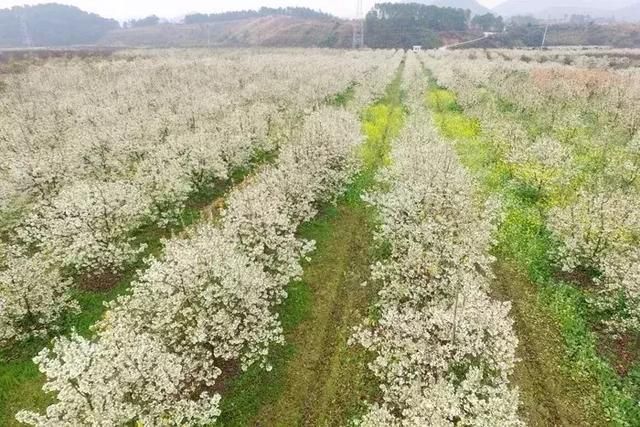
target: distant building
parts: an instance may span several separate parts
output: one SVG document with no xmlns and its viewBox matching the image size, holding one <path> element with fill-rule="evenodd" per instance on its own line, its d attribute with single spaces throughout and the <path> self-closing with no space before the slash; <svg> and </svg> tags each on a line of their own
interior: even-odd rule
<svg viewBox="0 0 640 427">
<path fill-rule="evenodd" d="M 414 50 L 412 51 L 417 53 L 422 51 L 422 46 L 420 45 L 414 45 L 412 49 L 412 50 Z"/>
</svg>

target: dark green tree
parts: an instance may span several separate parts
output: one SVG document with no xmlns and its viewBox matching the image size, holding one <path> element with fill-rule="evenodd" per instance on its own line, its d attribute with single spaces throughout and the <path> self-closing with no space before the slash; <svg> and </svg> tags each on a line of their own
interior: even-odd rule
<svg viewBox="0 0 640 427">
<path fill-rule="evenodd" d="M 132 20 L 127 23 L 129 28 L 136 28 L 154 26 L 159 24 L 160 20 L 156 15 L 152 15 L 138 20 Z"/>
<path fill-rule="evenodd" d="M 366 17 L 365 29 L 367 46 L 374 48 L 410 48 L 414 45 L 421 45 L 426 48 L 437 47 L 440 43 L 437 31 L 465 31 L 468 26 L 468 12 L 462 9 L 444 8 L 413 3 L 382 3 L 376 4 Z"/>
<path fill-rule="evenodd" d="M 503 18 L 500 16 L 496 16 L 490 13 L 486 13 L 488 14 L 474 16 L 471 21 L 471 26 L 480 30 L 488 32 L 499 32 L 503 31 L 505 26 Z"/>
</svg>

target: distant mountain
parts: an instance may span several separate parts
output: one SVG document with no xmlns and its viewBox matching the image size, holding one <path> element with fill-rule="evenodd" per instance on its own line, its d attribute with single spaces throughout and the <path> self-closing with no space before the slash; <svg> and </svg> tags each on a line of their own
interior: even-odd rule
<svg viewBox="0 0 640 427">
<path fill-rule="evenodd" d="M 524 15 L 531 15 L 543 18 L 561 18 L 565 14 L 590 14 L 595 17 L 600 16 L 610 16 L 614 12 L 630 6 L 639 0 L 609 0 L 605 1 L 599 0 L 539 0 L 535 1 L 527 0 L 507 0 L 494 8 L 493 11 L 498 14 L 505 16 Z"/>
<path fill-rule="evenodd" d="M 75 7 L 52 3 L 34 6 L 14 7 L 10 9 L 0 9 L 0 47 L 64 46 L 95 43 L 109 31 L 120 27 L 117 21 L 103 18 L 95 14 L 85 12 Z"/>
<path fill-rule="evenodd" d="M 640 3 L 636 3 L 634 4 L 618 10 L 615 12 L 615 16 L 616 20 L 620 21 L 633 22 L 640 22 Z"/>
<path fill-rule="evenodd" d="M 472 14 L 477 15 L 481 15 L 492 12 L 489 9 L 483 6 L 475 0 L 408 0 L 404 3 L 416 3 L 428 5 L 432 5 L 440 7 L 445 7 L 458 8 L 467 10 L 471 10 Z"/>
</svg>

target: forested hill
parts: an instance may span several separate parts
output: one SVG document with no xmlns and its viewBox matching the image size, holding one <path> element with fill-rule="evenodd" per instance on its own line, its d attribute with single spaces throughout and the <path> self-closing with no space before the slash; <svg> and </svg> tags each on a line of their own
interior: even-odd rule
<svg viewBox="0 0 640 427">
<path fill-rule="evenodd" d="M 214 14 L 195 14 L 186 16 L 183 24 L 166 24 L 124 29 L 111 32 L 101 40 L 101 44 L 111 46 L 235 46 L 267 46 L 348 48 L 352 46 L 352 22 L 306 8 L 264 8 L 254 11 L 243 11 Z M 407 48 L 417 44 L 428 48 L 478 37 L 478 31 L 489 31 L 497 26 L 501 30 L 503 25 L 502 20 L 491 15 L 471 17 L 471 12 L 467 10 L 423 5 L 423 4 L 382 3 L 376 5 L 367 16 L 365 44 L 372 48 Z M 487 16 L 495 18 L 487 20 Z"/>
<path fill-rule="evenodd" d="M 433 48 L 442 45 L 445 33 L 450 36 L 456 34 L 463 38 L 475 31 L 481 36 L 483 31 L 502 31 L 504 24 L 501 18 L 489 14 L 472 16 L 472 12 L 467 9 L 444 7 L 414 3 L 379 3 L 366 15 L 366 46 L 374 48 L 409 48 L 415 45 L 420 45 L 426 48 Z M 477 34 L 471 38 L 478 38 Z"/>
<path fill-rule="evenodd" d="M 295 7 L 273 8 L 263 7 L 257 10 L 251 10 L 235 11 L 207 14 L 198 13 L 186 15 L 184 19 L 184 24 L 197 24 L 219 22 L 224 22 L 237 20 L 261 18 L 275 16 L 285 16 L 295 18 L 308 19 L 335 20 L 339 18 L 326 13 L 303 7 Z"/>
<path fill-rule="evenodd" d="M 44 5 L 16 7 L 0 10 L 0 47 L 64 46 L 95 43 L 109 31 L 119 28 L 119 24 L 116 20 L 102 18 L 98 15 L 85 12 L 78 8 L 59 4 L 52 3 Z"/>
</svg>

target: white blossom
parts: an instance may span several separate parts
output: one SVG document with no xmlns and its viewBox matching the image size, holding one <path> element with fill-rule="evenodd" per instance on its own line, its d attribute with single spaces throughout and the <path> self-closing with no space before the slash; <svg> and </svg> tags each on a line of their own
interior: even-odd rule
<svg viewBox="0 0 640 427">
<path fill-rule="evenodd" d="M 374 278 L 383 284 L 378 305 L 379 314 L 371 325 L 363 325 L 353 338 L 376 356 L 369 366 L 381 383 L 383 403 L 370 405 L 368 414 L 357 422 L 365 426 L 521 426 L 518 416 L 518 391 L 509 385 L 509 376 L 513 372 L 517 342 L 509 316 L 510 304 L 492 301 L 487 294 L 493 259 L 488 252 L 493 242 L 492 235 L 499 217 L 495 200 L 483 207 L 476 198 L 473 182 L 461 165 L 452 149 L 440 141 L 423 106 L 421 96 L 411 98 L 409 123 L 394 144 L 391 167 L 379 174 L 380 190 L 365 197 L 379 210 L 381 223 L 375 239 L 390 244 L 390 257 L 372 267 Z M 412 90 L 422 93 L 420 84 Z"/>
<path fill-rule="evenodd" d="M 44 335 L 67 312 L 73 312 L 78 310 L 78 304 L 69 297 L 70 280 L 62 278 L 57 269 L 48 262 L 45 257 L 38 255 L 30 257 L 19 253 L 11 253 L 4 262 L 0 259 L 0 345 L 12 342 L 30 336 Z"/>
<path fill-rule="evenodd" d="M 314 216 L 317 203 L 332 201 L 356 172 L 355 150 L 361 139 L 357 117 L 344 111 L 322 109 L 310 116 L 294 141 L 284 149 L 276 165 L 263 168 L 244 185 L 234 190 L 219 224 L 199 227 L 186 237 L 167 241 L 163 258 L 149 260 L 149 266 L 128 294 L 111 303 L 104 319 L 96 326 L 97 336 L 92 341 L 77 337 L 57 339 L 53 351 L 44 350 L 36 360 L 48 379 L 44 389 L 57 392 L 57 402 L 49 406 L 44 415 L 23 411 L 17 416 L 20 421 L 39 426 L 64 425 L 71 423 L 109 425 L 139 421 L 146 425 L 177 424 L 211 424 L 218 415 L 219 394 L 215 392 L 216 380 L 225 362 L 238 362 L 245 369 L 256 362 L 270 370 L 267 358 L 270 346 L 283 343 L 282 328 L 275 309 L 286 295 L 285 286 L 303 272 L 300 263 L 314 245 L 296 237 L 297 226 Z"/>
</svg>

